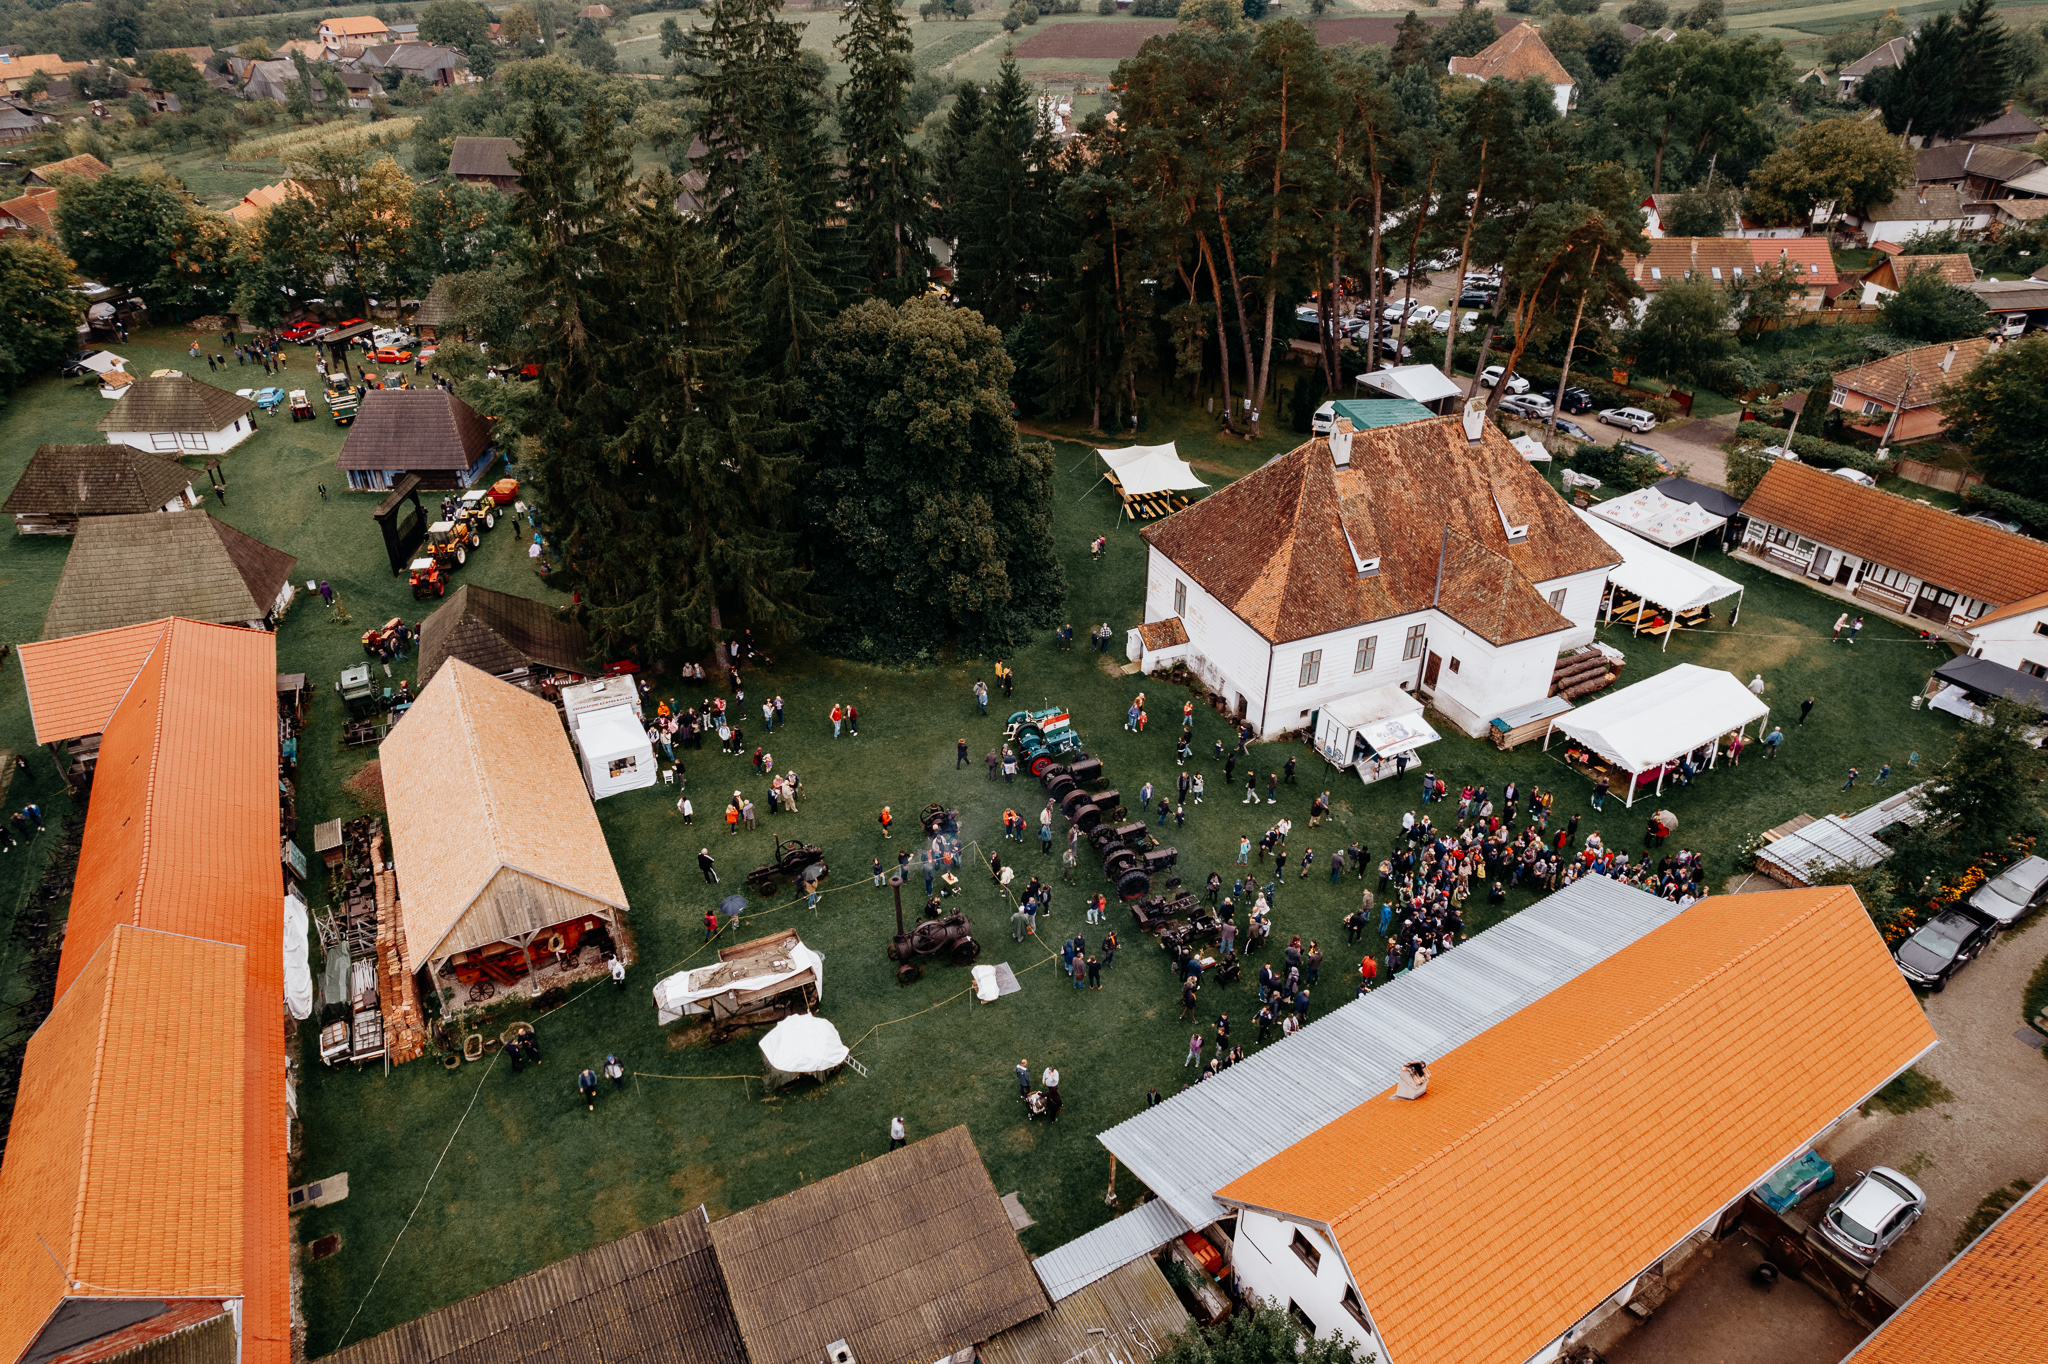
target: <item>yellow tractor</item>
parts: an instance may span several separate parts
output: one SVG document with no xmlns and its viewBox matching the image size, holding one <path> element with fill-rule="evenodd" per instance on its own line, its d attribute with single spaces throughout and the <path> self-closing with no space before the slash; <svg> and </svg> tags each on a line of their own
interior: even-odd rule
<svg viewBox="0 0 2048 1364">
<path fill-rule="evenodd" d="M 478 535 L 464 519 L 436 521 L 428 529 L 421 553 L 432 556 L 446 571 L 465 564 L 469 550 L 478 544 Z"/>
</svg>

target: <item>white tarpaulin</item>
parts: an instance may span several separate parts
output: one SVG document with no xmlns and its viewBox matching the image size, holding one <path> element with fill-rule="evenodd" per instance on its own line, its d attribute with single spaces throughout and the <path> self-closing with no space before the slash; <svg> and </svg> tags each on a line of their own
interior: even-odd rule
<svg viewBox="0 0 2048 1364">
<path fill-rule="evenodd" d="M 1554 456 L 1530 435 L 1522 434 L 1512 438 L 1509 443 L 1529 462 L 1551 462 Z"/>
<path fill-rule="evenodd" d="M 1326 704 L 1317 715 L 1316 740 L 1319 748 L 1330 761 L 1347 766 L 1369 757 L 1392 758 L 1440 738 L 1423 718 L 1423 703 L 1396 685 L 1387 685 Z"/>
<path fill-rule="evenodd" d="M 1435 366 L 1426 364 L 1413 364 L 1387 367 L 1358 376 L 1356 382 L 1359 388 L 1370 388 L 1397 397 L 1407 398 L 1427 406 L 1464 396 L 1464 389 Z"/>
<path fill-rule="evenodd" d="M 759 1047 L 771 1068 L 793 1074 L 815 1074 L 832 1070 L 845 1062 L 849 1053 L 833 1023 L 815 1015 L 797 1014 L 781 1020 L 760 1040 Z"/>
<path fill-rule="evenodd" d="M 293 1018 L 302 1021 L 311 1016 L 314 1000 L 313 981 L 310 965 L 310 944 L 307 906 L 295 893 L 284 897 L 283 920 L 284 993 L 286 1004 Z"/>
<path fill-rule="evenodd" d="M 1731 673 L 1690 664 L 1681 664 L 1557 717 L 1551 728 L 1583 743 L 1621 769 L 1636 774 L 1647 772 L 1708 745 L 1715 745 L 1717 759 L 1719 739 L 1767 716 L 1769 708 Z M 1634 788 L 1630 782 L 1627 799 L 1632 803 Z"/>
<path fill-rule="evenodd" d="M 1720 529 L 1726 524 L 1726 518 L 1715 515 L 1694 504 L 1672 500 L 1652 486 L 1595 504 L 1590 509 L 1593 515 L 1611 524 L 1623 527 L 1644 538 L 1666 547 L 1675 546 Z"/>
<path fill-rule="evenodd" d="M 1742 585 L 1589 514 L 1586 510 L 1578 510 L 1579 517 L 1614 550 L 1622 555 L 1624 562 L 1607 570 L 1610 583 L 1673 614 L 1693 610 L 1741 593 Z"/>
<path fill-rule="evenodd" d="M 714 998 L 728 994 L 758 991 L 795 976 L 807 968 L 814 971 L 820 1000 L 823 993 L 823 956 L 798 941 L 787 958 L 774 958 L 764 970 L 757 966 L 744 975 L 745 967 L 726 961 L 678 973 L 659 982 L 653 990 L 660 1024 L 667 1025 L 687 1015 L 709 1014 Z"/>
<path fill-rule="evenodd" d="M 1132 447 L 1121 449 L 1098 449 L 1098 454 L 1115 474 L 1126 497 L 1141 497 L 1165 492 L 1203 488 L 1207 486 L 1178 455 L 1174 443 L 1164 445 Z"/>
<path fill-rule="evenodd" d="M 79 363 L 85 368 L 102 375 L 114 370 L 124 370 L 128 360 L 109 351 L 100 351 L 84 357 Z"/>
</svg>

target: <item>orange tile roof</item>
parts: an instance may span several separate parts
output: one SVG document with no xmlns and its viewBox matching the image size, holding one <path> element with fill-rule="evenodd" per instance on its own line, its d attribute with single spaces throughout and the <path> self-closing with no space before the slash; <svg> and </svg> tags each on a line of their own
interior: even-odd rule
<svg viewBox="0 0 2048 1364">
<path fill-rule="evenodd" d="M 1848 1356 L 1844 1364 L 2013 1364 L 2041 1359 L 2048 1336 L 2048 1197 L 2038 1185 Z"/>
<path fill-rule="evenodd" d="M 282 1364 L 290 1355 L 289 1251 L 284 1064 L 280 835 L 278 818 L 275 636 L 263 632 L 173 618 L 105 726 L 55 987 L 62 1000 L 105 941 L 124 925 L 236 944 L 246 949 L 243 1087 L 244 1244 L 252 1248 L 244 1268 L 243 1353 L 249 1364 Z"/>
<path fill-rule="evenodd" d="M 1832 547 L 1999 607 L 2048 591 L 2048 545 L 1798 464 L 1780 461 L 1774 464 L 1743 507 L 1744 516 L 1799 533 Z"/>
<path fill-rule="evenodd" d="M 18 1360 L 65 1298 L 239 1296 L 247 1284 L 245 1160 L 244 1066 L 246 948 L 124 926 L 104 939 L 28 1045 L 0 1185 L 0 1259 L 10 1290 L 0 1297 L 0 1359 Z"/>
<path fill-rule="evenodd" d="M 1406 1364 L 1528 1359 L 1936 1043 L 1936 1036 L 1851 889 L 1819 888 L 1705 900 L 1432 1064 L 1428 1094 L 1412 1103 L 1377 1095 L 1232 1183 L 1218 1197 L 1329 1226 L 1392 1358 Z M 1590 1228 L 1594 1234 L 1558 1239 L 1558 1226 Z"/>
<path fill-rule="evenodd" d="M 385 22 L 373 16 L 350 16 L 332 18 L 322 21 L 319 27 L 338 36 L 369 36 L 389 32 Z"/>
<path fill-rule="evenodd" d="M 1534 75 L 1557 85 L 1575 84 L 1574 79 L 1549 50 L 1534 25 L 1523 20 L 1472 57 L 1452 57 L 1447 67 L 1452 74 L 1486 80 L 1498 78 L 1515 81 Z"/>
<path fill-rule="evenodd" d="M 25 223 L 32 232 L 54 236 L 57 230 L 52 215 L 57 203 L 57 192 L 53 189 L 41 187 L 28 187 L 22 196 L 0 203 L 0 213 Z"/>
<path fill-rule="evenodd" d="M 270 209 L 296 195 L 310 197 L 299 183 L 289 178 L 273 185 L 261 186 L 249 191 L 238 204 L 228 210 L 227 216 L 241 222 L 253 223 Z"/>
<path fill-rule="evenodd" d="M 46 179 L 54 175 L 72 175 L 94 180 L 112 172 L 113 168 L 92 155 L 82 154 L 31 168 L 29 175 Z"/>
<path fill-rule="evenodd" d="M 1532 585 L 1618 563 L 1617 554 L 1585 526 L 1498 429 L 1488 424 L 1478 445 L 1467 444 L 1459 416 L 1409 422 L 1354 434 L 1349 468 L 1335 469 L 1328 440 L 1318 437 L 1141 532 L 1147 541 L 1266 639 L 1277 644 L 1432 608 L 1432 603 L 1496 645 L 1568 628 Z M 1502 523 L 1502 504 L 1530 528 L 1525 539 L 1510 544 Z M 1354 557 L 1380 562 L 1379 572 L 1361 577 Z M 1445 528 L 1457 543 L 1447 558 Z"/>
<path fill-rule="evenodd" d="M 27 642 L 17 646 L 37 743 L 46 744 L 102 733 L 144 662 L 158 646 L 169 623 L 159 620 L 56 640 Z"/>
<path fill-rule="evenodd" d="M 1806 236 L 1797 238 L 1750 239 L 1754 262 L 1759 267 L 1784 261 L 1798 263 L 1802 277 L 1810 284 L 1825 286 L 1837 284 L 1839 279 L 1828 241 L 1825 237 Z"/>
<path fill-rule="evenodd" d="M 1742 274 L 1753 273 L 1759 260 L 1750 239 L 1725 237 L 1667 237 L 1650 240 L 1648 252 L 1644 256 L 1624 255 L 1624 270 L 1647 293 L 1657 293 L 1665 284 L 1679 282 L 1692 275 L 1724 288 L 1734 283 Z"/>
<path fill-rule="evenodd" d="M 1903 398 L 1906 410 L 1935 405 L 1949 382 L 1966 374 L 1994 347 L 1991 339 L 1973 336 L 1956 342 L 1919 347 L 1872 360 L 1833 375 L 1835 386 L 1885 403 L 1888 409 Z"/>
<path fill-rule="evenodd" d="M 2048 607 L 2048 591 L 2044 591 L 2000 607 L 1977 618 L 1972 624 L 1973 629 L 2012 618 L 2023 616 Z"/>
<path fill-rule="evenodd" d="M 496 931 L 470 943 L 458 935 L 464 917 L 499 873 L 508 869 L 623 910 L 628 903 L 560 715 L 551 703 L 489 675 L 459 659 L 449 658 L 381 746 L 381 766 L 398 876 L 409 966 L 415 968 L 451 951 L 498 940 Z M 447 830 L 461 829 L 464 837 L 450 841 Z"/>
</svg>

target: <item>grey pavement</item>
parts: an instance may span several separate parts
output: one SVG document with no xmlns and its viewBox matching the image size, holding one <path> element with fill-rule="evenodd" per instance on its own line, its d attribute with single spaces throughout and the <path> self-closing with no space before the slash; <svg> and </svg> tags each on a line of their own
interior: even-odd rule
<svg viewBox="0 0 2048 1364">
<path fill-rule="evenodd" d="M 1610 1364 L 1838 1364 L 1866 1333 L 1805 1282 L 1784 1279 L 1768 1291 L 1749 1283 L 1749 1274 L 1764 1258 L 1761 1248 L 1745 1234 L 1738 1233 L 1716 1247 L 1710 1259 L 1687 1277 L 1650 1319 L 1603 1352 Z"/>
</svg>

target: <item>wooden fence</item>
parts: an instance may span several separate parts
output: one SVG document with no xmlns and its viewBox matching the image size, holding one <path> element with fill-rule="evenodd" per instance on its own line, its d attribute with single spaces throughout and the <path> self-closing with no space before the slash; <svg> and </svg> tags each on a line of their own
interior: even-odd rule
<svg viewBox="0 0 2048 1364">
<path fill-rule="evenodd" d="M 1899 477 L 1952 494 L 1960 494 L 1964 488 L 1983 483 L 1982 475 L 1943 468 L 1917 460 L 1902 458 L 1898 461 Z"/>
<path fill-rule="evenodd" d="M 1741 329 L 1747 333 L 1776 330 L 1791 327 L 1855 325 L 1866 325 L 1875 323 L 1883 317 L 1881 308 L 1853 308 L 1795 312 L 1779 318 L 1745 320 Z"/>
</svg>

